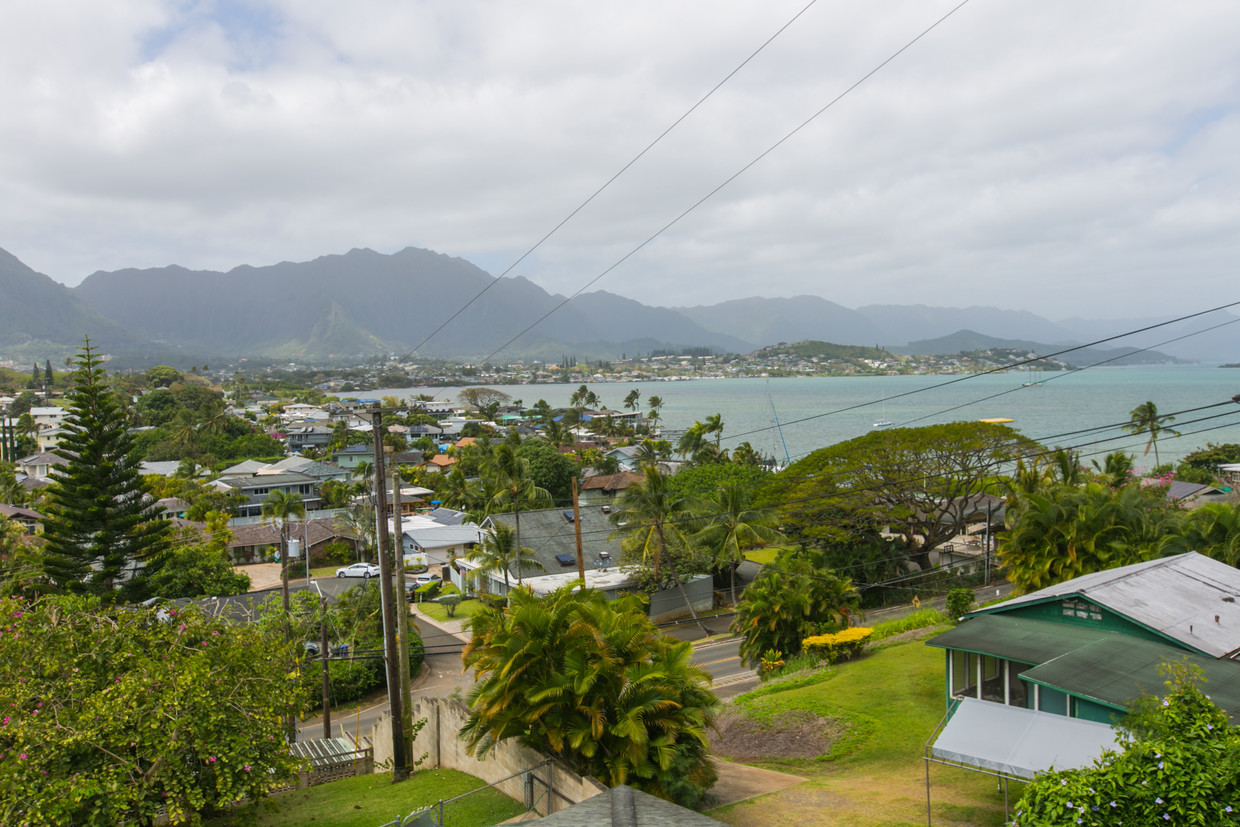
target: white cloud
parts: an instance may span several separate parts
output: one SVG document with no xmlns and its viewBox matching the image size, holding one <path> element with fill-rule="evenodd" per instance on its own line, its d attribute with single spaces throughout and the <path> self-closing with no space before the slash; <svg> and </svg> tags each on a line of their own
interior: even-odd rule
<svg viewBox="0 0 1240 827">
<path fill-rule="evenodd" d="M 497 273 L 549 230 L 798 10 L 805 2 L 478 3 L 177 1 L 20 3 L 0 33 L 0 134 L 0 219 L 7 231 L 0 244 L 35 268 L 71 284 L 97 269 L 169 264 L 208 269 L 302 259 L 363 246 L 389 252 L 412 244 L 467 258 Z M 849 306 L 880 302 L 991 303 L 1050 315 L 1147 315 L 1197 309 L 1229 295 L 1240 232 L 1236 158 L 1240 57 L 1232 43 L 1240 8 L 1220 0 L 1175 6 L 1143 0 L 1088 3 L 1024 0 L 1002 4 L 971 3 L 596 286 L 652 303 L 701 304 L 749 295 L 817 294 Z M 577 290 L 785 135 L 953 6 L 952 2 L 819 3 L 515 272 L 561 294 Z M 1166 291 L 1167 280 L 1188 274 L 1187 290 Z"/>
</svg>

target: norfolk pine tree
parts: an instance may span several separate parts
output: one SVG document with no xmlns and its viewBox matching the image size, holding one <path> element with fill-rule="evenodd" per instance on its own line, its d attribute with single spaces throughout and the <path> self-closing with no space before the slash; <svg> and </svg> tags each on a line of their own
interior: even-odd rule
<svg viewBox="0 0 1240 827">
<path fill-rule="evenodd" d="M 138 457 L 125 426 L 125 413 L 116 395 L 107 387 L 106 372 L 87 338 L 75 361 L 63 438 L 54 452 L 69 463 L 52 471 L 53 484 L 46 489 L 45 572 L 63 590 L 99 594 L 105 601 L 116 600 L 118 586 L 124 599 L 140 600 L 146 597 L 146 578 L 162 564 L 170 523 L 156 519 L 148 494 L 142 487 Z"/>
</svg>

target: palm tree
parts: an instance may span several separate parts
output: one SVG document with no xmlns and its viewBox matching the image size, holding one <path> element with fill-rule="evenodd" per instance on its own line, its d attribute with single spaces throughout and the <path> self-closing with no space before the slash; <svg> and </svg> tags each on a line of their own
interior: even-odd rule
<svg viewBox="0 0 1240 827">
<path fill-rule="evenodd" d="M 656 395 L 651 395 L 647 400 L 647 405 L 649 409 L 648 417 L 651 422 L 653 427 L 657 428 L 657 425 L 660 419 L 661 409 L 664 404 L 664 400 L 660 397 Z"/>
<path fill-rule="evenodd" d="M 336 531 L 356 539 L 361 545 L 359 552 L 359 561 L 369 561 L 375 544 L 375 536 L 377 530 L 374 507 L 365 505 L 359 505 L 337 513 L 333 520 L 333 525 Z"/>
<path fill-rule="evenodd" d="M 1132 455 L 1122 451 L 1115 451 L 1105 455 L 1102 466 L 1095 460 L 1091 460 L 1092 465 L 1098 473 L 1098 481 L 1112 487 L 1117 487 L 1129 483 L 1134 466 L 1134 459 Z"/>
<path fill-rule="evenodd" d="M 506 596 L 511 589 L 509 578 L 509 571 L 515 566 L 518 574 L 518 584 L 521 584 L 521 571 L 528 569 L 545 570 L 544 564 L 533 558 L 534 550 L 516 545 L 514 529 L 505 523 L 492 521 L 492 525 L 483 535 L 483 542 L 472 549 L 466 554 L 466 559 L 480 564 L 476 572 L 480 574 L 503 571 Z"/>
<path fill-rule="evenodd" d="M 728 484 L 707 494 L 701 501 L 701 513 L 708 522 L 698 533 L 695 539 L 712 550 L 717 565 L 729 568 L 731 599 L 733 604 L 737 603 L 736 580 L 736 568 L 744 559 L 744 549 L 773 544 L 783 539 L 777 527 L 779 521 L 778 514 L 772 509 L 755 507 L 753 503 L 753 487 L 735 484 Z"/>
<path fill-rule="evenodd" d="M 677 444 L 676 452 L 685 459 L 689 459 L 696 455 L 706 443 L 702 422 L 695 422 L 680 438 Z"/>
<path fill-rule="evenodd" d="M 702 432 L 704 436 L 714 434 L 716 447 L 719 448 L 721 441 L 721 437 L 724 427 L 721 412 L 707 417 L 705 423 L 702 423 Z"/>
<path fill-rule="evenodd" d="M 515 543 L 520 548 L 520 508 L 522 504 L 550 505 L 551 497 L 547 490 L 537 486 L 532 476 L 529 459 L 521 456 L 511 444 L 501 442 L 483 464 L 484 477 L 488 477 L 496 484 L 498 491 L 491 499 L 491 505 L 511 504 L 515 522 Z"/>
<path fill-rule="evenodd" d="M 635 412 L 639 410 L 641 403 L 641 397 L 640 390 L 635 388 L 628 393 L 625 398 L 623 404 L 625 409 L 631 411 Z"/>
<path fill-rule="evenodd" d="M 279 526 L 281 541 L 281 576 L 283 608 L 286 613 L 290 610 L 289 589 L 289 574 L 288 545 L 289 525 L 294 516 L 305 520 L 306 510 L 300 494 L 277 489 L 271 492 L 262 504 L 261 513 L 263 523 L 272 523 Z"/>
<path fill-rule="evenodd" d="M 1145 401 L 1132 410 L 1130 414 L 1131 419 L 1129 423 L 1123 426 L 1123 430 L 1136 434 L 1149 433 L 1149 438 L 1143 455 L 1147 456 L 1151 448 L 1154 448 L 1156 468 L 1160 463 L 1157 447 L 1157 440 L 1160 434 L 1169 434 L 1173 436 L 1180 436 L 1179 432 L 1166 425 L 1175 420 L 1175 416 L 1164 416 L 1159 414 L 1156 404 L 1152 401 Z"/>
<path fill-rule="evenodd" d="M 676 492 L 669 486 L 667 478 L 655 466 L 645 466 L 643 480 L 631 484 L 619 497 L 610 517 L 626 551 L 636 554 L 645 566 L 649 566 L 656 577 L 665 563 L 692 617 L 707 638 L 711 634 L 698 617 L 670 554 L 672 544 L 682 551 L 688 550 L 690 543 L 686 530 L 689 521 L 693 518 L 694 504 L 690 499 Z"/>
<path fill-rule="evenodd" d="M 1068 449 L 1061 449 L 1054 452 L 1051 456 L 1052 467 L 1060 484 L 1076 487 L 1086 482 L 1085 469 L 1081 466 L 1079 453 Z"/>
</svg>

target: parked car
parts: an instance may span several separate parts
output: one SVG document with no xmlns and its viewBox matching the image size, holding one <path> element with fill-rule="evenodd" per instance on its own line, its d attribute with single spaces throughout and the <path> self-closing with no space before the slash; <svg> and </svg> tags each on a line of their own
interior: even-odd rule
<svg viewBox="0 0 1240 827">
<path fill-rule="evenodd" d="M 366 578 L 375 577 L 380 574 L 380 570 L 377 565 L 366 563 L 357 563 L 336 570 L 336 577 L 340 578 L 349 577 L 357 577 Z"/>
<path fill-rule="evenodd" d="M 412 602 L 417 600 L 417 594 L 418 590 L 426 587 L 430 584 L 435 584 L 436 587 L 442 587 L 442 578 L 437 574 L 424 573 L 414 576 L 407 589 L 407 594 L 408 600 Z M 429 588 L 423 594 L 429 597 L 438 591 L 438 588 Z"/>
</svg>

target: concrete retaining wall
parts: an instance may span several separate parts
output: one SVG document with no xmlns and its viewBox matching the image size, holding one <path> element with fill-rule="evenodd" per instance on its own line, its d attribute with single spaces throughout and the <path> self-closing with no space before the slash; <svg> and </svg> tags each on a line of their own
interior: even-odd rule
<svg viewBox="0 0 1240 827">
<path fill-rule="evenodd" d="M 421 697 L 413 699 L 413 720 L 427 719 L 415 740 L 412 751 L 415 761 L 425 756 L 421 768 L 446 768 L 468 773 L 490 784 L 513 775 L 517 776 L 497 785 L 502 792 L 545 815 L 592 797 L 608 789 L 594 778 L 579 776 L 557 761 L 542 767 L 549 757 L 522 746 L 513 739 L 498 743 L 482 761 L 469 754 L 458 734 L 468 719 L 468 708 L 460 702 L 449 698 Z M 372 738 L 376 766 L 391 766 L 391 718 L 385 714 L 375 725 Z"/>
</svg>

